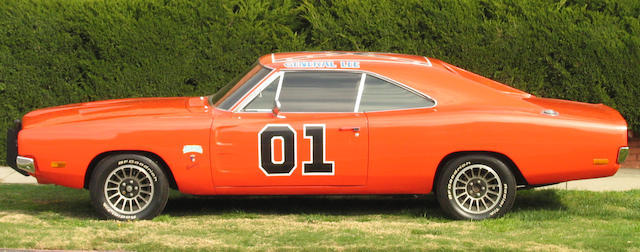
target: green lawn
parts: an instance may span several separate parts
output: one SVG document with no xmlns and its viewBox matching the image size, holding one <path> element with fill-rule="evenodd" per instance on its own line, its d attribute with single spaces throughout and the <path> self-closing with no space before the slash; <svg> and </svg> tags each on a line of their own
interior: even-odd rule
<svg viewBox="0 0 640 252">
<path fill-rule="evenodd" d="M 519 192 L 514 209 L 501 219 L 476 222 L 448 220 L 444 217 L 432 195 L 417 197 L 368 196 L 364 197 L 195 197 L 173 192 L 164 214 L 152 221 L 122 222 L 98 220 L 90 205 L 88 191 L 53 186 L 0 184 L 0 248 L 131 250 L 280 250 L 465 250 L 563 250 L 640 251 L 640 190 L 621 192 L 603 192 L 536 190 Z"/>
</svg>

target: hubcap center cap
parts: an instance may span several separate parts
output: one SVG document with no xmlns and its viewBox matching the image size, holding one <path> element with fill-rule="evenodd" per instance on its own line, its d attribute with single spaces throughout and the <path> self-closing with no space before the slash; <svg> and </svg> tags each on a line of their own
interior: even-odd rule
<svg viewBox="0 0 640 252">
<path fill-rule="evenodd" d="M 131 179 L 126 179 L 121 183 L 120 188 L 120 192 L 124 197 L 131 198 L 137 196 L 140 189 L 138 181 Z"/>
<path fill-rule="evenodd" d="M 473 179 L 468 183 L 467 188 L 467 190 L 472 197 L 475 198 L 483 197 L 487 190 L 487 186 L 486 182 L 480 179 Z"/>
</svg>

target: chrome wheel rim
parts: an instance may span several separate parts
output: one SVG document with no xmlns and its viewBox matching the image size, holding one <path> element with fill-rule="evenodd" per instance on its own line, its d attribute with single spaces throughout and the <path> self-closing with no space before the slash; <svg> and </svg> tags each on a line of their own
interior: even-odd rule
<svg viewBox="0 0 640 252">
<path fill-rule="evenodd" d="M 480 164 L 474 164 L 466 167 L 455 176 L 452 189 L 454 198 L 457 205 L 465 211 L 474 214 L 483 214 L 493 209 L 501 200 L 503 196 L 503 191 L 501 179 L 498 175 L 491 167 Z"/>
<path fill-rule="evenodd" d="M 148 207 L 153 198 L 154 191 L 153 180 L 149 173 L 142 167 L 135 165 L 128 164 L 119 166 L 108 175 L 104 187 L 104 193 L 106 201 L 110 207 L 119 213 L 129 215 L 139 213 Z"/>
</svg>

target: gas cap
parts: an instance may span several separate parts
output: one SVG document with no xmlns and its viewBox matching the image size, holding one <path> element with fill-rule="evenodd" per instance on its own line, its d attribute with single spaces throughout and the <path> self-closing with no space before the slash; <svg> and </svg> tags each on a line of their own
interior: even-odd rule
<svg viewBox="0 0 640 252">
<path fill-rule="evenodd" d="M 542 115 L 543 114 L 551 116 L 558 116 L 559 114 L 558 112 L 552 109 L 546 109 L 542 111 Z"/>
</svg>

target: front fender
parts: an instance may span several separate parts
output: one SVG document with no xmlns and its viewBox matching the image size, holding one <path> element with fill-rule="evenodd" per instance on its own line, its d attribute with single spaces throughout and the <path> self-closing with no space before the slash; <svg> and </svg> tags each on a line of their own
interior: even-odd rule
<svg viewBox="0 0 640 252">
<path fill-rule="evenodd" d="M 151 116 L 119 118 L 35 127 L 23 129 L 18 136 L 18 154 L 34 157 L 36 161 L 36 171 L 34 175 L 40 183 L 51 183 L 74 188 L 83 188 L 85 179 L 85 175 L 90 163 L 102 153 L 114 151 L 141 151 L 153 153 L 165 161 L 173 174 L 177 184 L 182 192 L 199 194 L 212 192 L 213 188 L 211 176 L 209 143 L 211 120 L 211 116 L 204 113 L 200 115 Z M 53 167 L 51 162 L 65 162 L 65 167 Z M 200 146 L 199 150 L 195 151 L 184 146 Z"/>
</svg>

